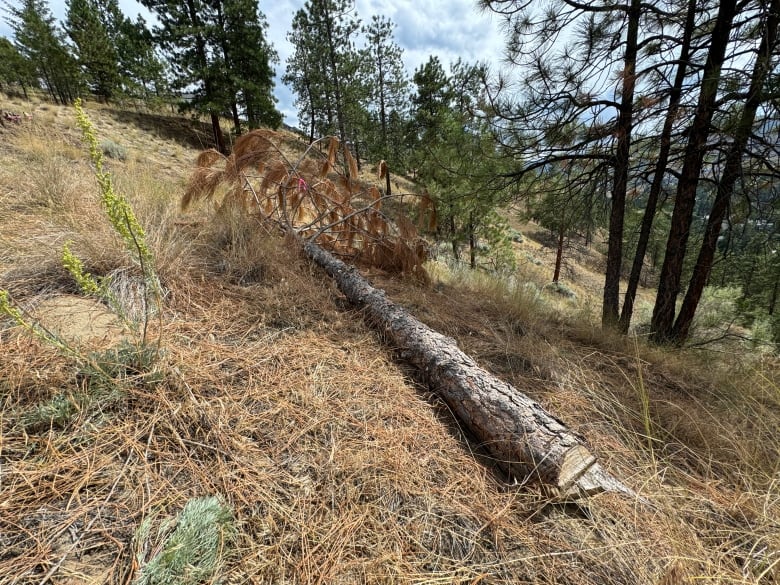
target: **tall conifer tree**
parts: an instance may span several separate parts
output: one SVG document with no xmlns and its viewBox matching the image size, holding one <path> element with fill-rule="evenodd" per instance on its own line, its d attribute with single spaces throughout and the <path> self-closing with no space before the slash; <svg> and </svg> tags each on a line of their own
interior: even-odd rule
<svg viewBox="0 0 780 585">
<path fill-rule="evenodd" d="M 120 88 L 117 50 L 101 17 L 104 13 L 96 0 L 68 0 L 65 30 L 74 44 L 76 58 L 91 91 L 107 100 L 113 98 Z"/>
<path fill-rule="evenodd" d="M 181 2 L 173 0 L 141 0 L 145 6 L 156 13 L 161 24 L 154 31 L 170 58 L 175 88 L 184 91 L 192 90 L 193 96 L 188 107 L 211 117 L 217 148 L 224 153 L 226 149 L 219 123 L 219 116 L 229 112 L 238 121 L 237 103 L 241 98 L 245 109 L 248 102 L 251 106 L 251 118 L 257 122 L 278 120 L 273 107 L 270 112 L 262 110 L 273 105 L 270 61 L 274 53 L 264 39 L 264 25 L 255 0 L 185 0 Z"/>
<path fill-rule="evenodd" d="M 369 73 L 369 83 L 371 104 L 378 114 L 380 127 L 379 150 L 380 156 L 392 167 L 400 164 L 390 146 L 391 124 L 390 112 L 402 110 L 407 97 L 408 80 L 403 67 L 402 57 L 403 51 L 393 39 L 394 24 L 387 18 L 375 15 L 369 25 L 364 28 L 367 44 L 365 49 L 366 57 L 366 67 Z M 386 195 L 391 195 L 391 184 L 390 169 L 388 168 L 385 174 Z"/>
<path fill-rule="evenodd" d="M 22 56 L 28 60 L 38 77 L 42 80 L 52 99 L 59 103 L 70 103 L 79 95 L 81 83 L 77 65 L 65 45 L 63 33 L 57 27 L 46 0 L 25 0 L 18 6 L 6 5 L 10 17 L 6 19 L 14 33 L 14 44 Z"/>
<path fill-rule="evenodd" d="M 350 0 L 309 0 L 293 19 L 293 28 L 288 38 L 295 46 L 295 52 L 288 60 L 284 80 L 292 86 L 298 97 L 299 116 L 309 120 L 311 140 L 316 132 L 323 135 L 337 133 L 345 149 L 352 134 L 350 125 L 355 126 L 354 120 L 349 120 L 349 113 L 356 114 L 364 100 L 364 89 L 356 84 L 360 81 L 360 58 L 354 46 L 354 38 L 359 28 L 359 20 L 353 16 L 354 2 Z"/>
</svg>

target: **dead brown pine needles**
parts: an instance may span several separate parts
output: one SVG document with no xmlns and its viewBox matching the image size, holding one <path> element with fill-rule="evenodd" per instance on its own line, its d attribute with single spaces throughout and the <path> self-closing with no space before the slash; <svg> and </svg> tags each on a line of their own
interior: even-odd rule
<svg viewBox="0 0 780 585">
<path fill-rule="evenodd" d="M 357 182 L 357 163 L 348 148 L 342 148 L 348 173 L 340 171 L 336 160 L 340 145 L 336 138 L 329 138 L 327 154 L 320 163 L 316 163 L 317 145 L 311 145 L 300 159 L 290 163 L 273 143 L 268 132 L 255 130 L 239 138 L 231 155 L 225 159 L 213 151 L 206 151 L 200 155 L 181 202 L 183 210 L 199 199 L 209 200 L 217 197 L 220 186 L 226 189 L 219 204 L 221 210 L 231 206 L 243 208 L 248 213 L 258 213 L 264 220 L 275 222 L 284 230 L 292 232 L 305 239 L 311 238 L 329 251 L 355 262 L 426 281 L 427 275 L 422 265 L 427 256 L 426 248 L 412 223 L 400 215 L 394 223 L 381 212 L 383 197 L 375 185 L 363 186 Z"/>
</svg>

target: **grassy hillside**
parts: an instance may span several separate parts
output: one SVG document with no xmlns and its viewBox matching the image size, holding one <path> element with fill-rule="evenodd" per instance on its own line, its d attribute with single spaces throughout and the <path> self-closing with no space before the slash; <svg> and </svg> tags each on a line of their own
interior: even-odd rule
<svg viewBox="0 0 780 585">
<path fill-rule="evenodd" d="M 651 507 L 613 494 L 567 502 L 532 481 L 503 477 L 489 458 L 319 271 L 308 264 L 295 249 L 242 214 L 216 212 L 205 202 L 182 214 L 177 205 L 208 129 L 179 118 L 88 105 L 117 189 L 129 198 L 151 245 L 164 295 L 161 312 L 149 321 L 149 338 L 160 359 L 145 362 L 121 343 L 138 335 L 101 302 L 84 296 L 60 260 L 66 242 L 92 275 L 113 275 L 114 294 L 132 318 L 141 274 L 101 211 L 96 183 L 71 109 L 0 100 L 2 110 L 33 111 L 33 119 L 0 128 L 0 283 L 29 321 L 37 320 L 75 351 L 64 351 L 0 317 L 0 583 L 512 583 L 587 584 L 780 583 L 780 377 L 775 359 L 758 353 L 674 352 L 646 346 L 642 340 L 604 336 L 593 323 L 597 280 L 591 262 L 571 265 L 576 298 L 541 289 L 553 271 L 543 244 L 528 238 L 516 247 L 520 266 L 512 283 L 438 262 L 427 265 L 433 282 L 422 286 L 373 270 L 368 278 L 426 323 L 452 337 L 482 364 L 537 400 L 583 436 L 605 467 L 652 503 Z M 292 134 L 277 134 L 278 146 L 293 155 L 303 147 Z"/>
</svg>

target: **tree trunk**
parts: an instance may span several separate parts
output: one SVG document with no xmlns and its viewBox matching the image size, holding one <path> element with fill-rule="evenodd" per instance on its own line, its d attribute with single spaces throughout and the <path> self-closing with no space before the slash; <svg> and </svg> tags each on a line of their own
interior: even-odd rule
<svg viewBox="0 0 780 585">
<path fill-rule="evenodd" d="M 768 308 L 768 315 L 771 317 L 774 313 L 778 296 L 778 290 L 780 287 L 780 273 L 776 275 L 775 281 L 769 301 Z"/>
<path fill-rule="evenodd" d="M 359 174 L 362 169 L 361 156 L 359 148 L 359 140 L 356 136 L 353 140 L 356 164 L 357 168 Z"/>
<path fill-rule="evenodd" d="M 342 103 L 341 88 L 339 77 L 339 69 L 336 57 L 336 50 L 332 31 L 333 23 L 331 14 L 327 11 L 325 20 L 328 46 L 328 53 L 331 71 L 334 93 L 337 122 L 338 128 L 344 159 L 344 167 L 347 178 L 355 179 L 358 177 L 350 177 L 349 165 L 347 163 L 348 158 L 347 153 L 348 148 L 344 109 L 344 104 Z"/>
<path fill-rule="evenodd" d="M 236 102 L 234 100 L 231 104 L 231 112 L 233 120 L 235 132 L 237 137 L 241 135 L 241 124 Z"/>
<path fill-rule="evenodd" d="M 225 143 L 223 134 L 221 128 L 218 114 L 212 111 L 210 114 L 212 124 L 212 128 L 214 136 L 218 151 L 222 154 L 227 154 L 227 149 Z"/>
<path fill-rule="evenodd" d="M 559 229 L 558 240 L 554 272 L 553 280 L 554 284 L 559 282 L 562 260 L 565 237 L 565 230 L 562 224 Z"/>
<path fill-rule="evenodd" d="M 711 271 L 723 220 L 726 216 L 735 185 L 741 173 L 742 158 L 750 136 L 758 109 L 764 100 L 762 89 L 771 66 L 771 58 L 776 45 L 778 22 L 780 15 L 780 0 L 772 0 L 753 71 L 747 99 L 739 121 L 733 143 L 727 153 L 725 167 L 720 179 L 702 244 L 684 300 L 670 336 L 671 340 L 679 344 L 687 339 L 694 316 Z"/>
<path fill-rule="evenodd" d="M 583 444 L 581 438 L 567 429 L 561 422 L 516 389 L 482 369 L 450 339 L 431 329 L 388 300 L 384 292 L 371 286 L 356 269 L 345 264 L 312 242 L 306 242 L 303 247 L 307 256 L 334 278 L 339 288 L 349 301 L 363 309 L 366 319 L 387 336 L 391 345 L 399 350 L 402 357 L 417 367 L 425 381 L 447 404 L 451 410 L 509 475 L 520 480 L 537 480 L 567 495 L 588 495 L 603 492 L 618 492 L 634 497 L 634 492 L 606 472 Z"/>
<path fill-rule="evenodd" d="M 388 197 L 392 195 L 391 188 L 391 181 L 390 172 L 388 167 L 386 163 L 385 173 L 386 193 L 385 193 Z"/>
<path fill-rule="evenodd" d="M 641 6 L 640 0 L 631 0 L 629 11 L 620 109 L 617 127 L 617 143 L 615 155 L 615 173 L 613 186 L 609 228 L 607 259 L 603 297 L 602 320 L 602 328 L 615 328 L 619 321 L 619 288 L 622 269 L 622 252 L 625 206 L 628 181 L 631 138 L 633 123 L 634 99 L 636 76 L 636 64 L 638 49 L 638 35 Z"/>
<path fill-rule="evenodd" d="M 219 121 L 219 113 L 213 110 L 209 111 L 216 148 L 221 154 L 226 155 L 227 151 Z M 201 33 L 197 33 L 194 40 L 196 53 L 200 68 L 204 71 L 208 71 L 208 62 L 205 41 Z M 198 15 L 198 10 L 195 4 L 192 0 L 187 0 L 186 4 L 191 24 L 196 30 L 200 28 L 201 24 Z M 209 100 L 213 98 L 214 94 L 213 89 L 214 80 L 211 78 L 211 74 L 207 74 L 203 80 L 205 93 Z"/>
<path fill-rule="evenodd" d="M 671 147 L 671 139 L 674 123 L 677 118 L 683 85 L 686 75 L 689 57 L 691 39 L 695 23 L 696 7 L 696 0 L 689 0 L 678 66 L 674 83 L 670 92 L 668 108 L 660 139 L 661 144 L 650 190 L 642 221 L 639 238 L 628 282 L 623 305 L 619 322 L 619 330 L 624 334 L 628 332 L 633 312 L 634 304 L 658 202 L 661 193 Z"/>
<path fill-rule="evenodd" d="M 389 166 L 387 162 L 389 158 L 388 136 L 387 120 L 385 102 L 384 73 L 383 59 L 382 61 L 381 52 L 377 62 L 377 66 L 379 74 L 379 95 L 380 107 L 379 111 L 380 117 L 381 136 L 383 155 L 385 162 L 385 169 L 386 196 L 392 196 Z"/>
<path fill-rule="evenodd" d="M 471 214 L 470 214 L 468 227 L 469 241 L 470 267 L 472 269 L 476 269 L 477 265 L 476 260 L 476 240 L 475 231 Z"/>
<path fill-rule="evenodd" d="M 459 246 L 457 239 L 457 235 L 455 222 L 454 215 L 450 207 L 450 232 L 451 242 L 453 253 L 454 258 L 456 261 L 460 261 L 460 257 Z"/>
<path fill-rule="evenodd" d="M 697 189 L 716 103 L 721 71 L 736 10 L 736 0 L 721 0 L 709 50 L 702 76 L 702 83 L 695 115 L 691 127 L 685 153 L 683 166 L 678 183 L 672 219 L 651 322 L 652 340 L 663 344 L 671 341 L 677 298 L 680 292 L 683 266 L 687 244 L 692 224 Z"/>
</svg>

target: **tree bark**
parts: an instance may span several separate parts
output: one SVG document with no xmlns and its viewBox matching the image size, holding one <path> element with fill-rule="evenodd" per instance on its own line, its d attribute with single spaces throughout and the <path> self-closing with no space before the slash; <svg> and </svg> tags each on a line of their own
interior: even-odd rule
<svg viewBox="0 0 780 585">
<path fill-rule="evenodd" d="M 469 222 L 467 227 L 469 236 L 469 244 L 470 266 L 471 269 L 476 269 L 477 265 L 476 260 L 476 239 L 475 230 L 472 217 L 473 217 L 471 213 L 469 217 Z"/>
<path fill-rule="evenodd" d="M 559 282 L 561 267 L 562 263 L 563 251 L 565 239 L 565 230 L 562 223 L 559 229 L 554 272 L 554 273 L 552 282 L 557 283 Z"/>
<path fill-rule="evenodd" d="M 237 104 L 234 100 L 231 104 L 231 112 L 233 120 L 236 137 L 241 136 L 241 126 L 240 119 L 237 107 Z"/>
<path fill-rule="evenodd" d="M 724 170 L 718 183 L 716 195 L 695 267 L 677 319 L 671 332 L 671 339 L 676 343 L 681 344 L 687 339 L 694 316 L 711 271 L 722 224 L 726 216 L 736 183 L 741 174 L 742 159 L 754 124 L 757 111 L 765 98 L 762 94 L 762 87 L 771 68 L 772 58 L 776 45 L 780 12 L 780 0 L 771 0 L 764 32 L 758 51 L 746 102 L 739 121 L 733 143 L 728 151 Z"/>
<path fill-rule="evenodd" d="M 348 150 L 346 127 L 345 121 L 344 106 L 342 102 L 341 88 L 339 78 L 339 69 L 336 56 L 336 51 L 335 42 L 332 29 L 333 25 L 333 18 L 326 6 L 325 17 L 325 23 L 327 36 L 329 64 L 330 64 L 333 85 L 338 129 L 344 158 L 344 167 L 347 178 L 357 179 L 350 176 L 347 151 Z"/>
<path fill-rule="evenodd" d="M 635 300 L 660 194 L 662 189 L 672 143 L 671 138 L 675 121 L 678 114 L 683 85 L 687 73 L 691 40 L 695 24 L 696 0 L 689 0 L 678 66 L 674 83 L 669 95 L 669 103 L 663 129 L 660 138 L 660 148 L 654 172 L 653 180 L 648 197 L 641 226 L 639 238 L 627 286 L 619 323 L 619 331 L 625 335 L 628 331 L 633 313 Z"/>
<path fill-rule="evenodd" d="M 471 358 L 458 348 L 455 341 L 431 329 L 388 300 L 384 292 L 371 286 L 356 269 L 345 264 L 312 242 L 305 242 L 304 247 L 305 254 L 332 277 L 348 300 L 365 311 L 367 320 L 388 337 L 391 344 L 400 350 L 401 357 L 416 366 L 425 382 L 443 399 L 452 411 L 508 474 L 522 481 L 535 480 L 556 488 L 564 495 L 589 495 L 602 492 L 616 492 L 635 497 L 634 492 L 604 470 L 583 443 L 581 438 L 566 428 L 564 424 L 509 384 L 497 378 L 478 366 Z"/>
<path fill-rule="evenodd" d="M 623 254 L 622 250 L 626 199 L 629 173 L 631 137 L 633 127 L 634 97 L 636 78 L 636 65 L 638 50 L 638 35 L 641 6 L 640 0 L 631 0 L 628 16 L 626 47 L 624 58 L 624 63 L 620 110 L 617 125 L 617 142 L 615 156 L 615 164 L 609 228 L 607 259 L 603 297 L 602 328 L 616 328 L 619 321 L 619 288 L 622 269 Z"/>
<path fill-rule="evenodd" d="M 223 134 L 220 125 L 219 116 L 216 112 L 212 111 L 210 115 L 215 142 L 218 150 L 222 154 L 227 154 L 227 149 L 225 143 Z"/>
<path fill-rule="evenodd" d="M 688 137 L 683 166 L 678 183 L 669 236 L 667 242 L 651 324 L 652 339 L 659 343 L 671 342 L 677 299 L 680 292 L 684 260 L 693 219 L 697 188 L 709 137 L 721 74 L 733 22 L 737 9 L 736 0 L 723 0 L 720 4 L 711 39 L 711 43 L 706 63 L 702 75 L 702 82 L 696 111 Z"/>
</svg>

